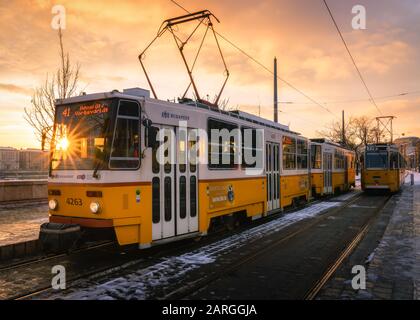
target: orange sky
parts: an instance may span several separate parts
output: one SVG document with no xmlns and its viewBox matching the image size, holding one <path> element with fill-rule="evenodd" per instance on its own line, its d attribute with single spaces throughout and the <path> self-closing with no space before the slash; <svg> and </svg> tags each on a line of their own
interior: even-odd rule
<svg viewBox="0 0 420 320">
<path fill-rule="evenodd" d="M 348 115 L 365 115 L 372 117 L 379 115 L 376 109 L 367 99 L 367 95 L 342 44 L 321 0 L 269 0 L 265 1 L 245 0 L 217 0 L 207 1 L 179 0 L 181 4 L 191 11 L 209 9 L 222 21 L 214 28 L 270 68 L 275 55 L 278 59 L 279 75 L 331 109 L 339 117 L 343 108 Z M 420 93 L 391 98 L 382 97 L 420 90 L 420 2 L 416 0 L 329 0 L 330 6 L 359 67 L 383 114 L 398 116 L 393 125 L 397 136 L 401 134 L 420 136 Z M 80 88 L 89 93 L 137 86 L 149 88 L 136 57 L 153 38 L 162 20 L 185 13 L 168 0 L 143 1 L 107 0 L 62 0 L 67 12 L 67 27 L 64 33 L 65 48 L 69 51 L 73 61 L 81 64 L 81 77 Z M 32 90 L 43 82 L 47 73 L 53 73 L 59 63 L 57 33 L 50 26 L 52 17 L 51 8 L 57 2 L 40 0 L 0 1 L 0 146 L 31 147 L 39 146 L 30 127 L 23 118 L 23 108 L 30 105 Z M 258 105 L 261 105 L 261 116 L 272 119 L 272 76 L 222 40 L 220 41 L 231 76 L 222 97 L 228 99 L 230 107 L 258 114 Z M 171 99 L 182 94 L 188 81 L 181 60 L 170 36 L 161 37 L 145 59 L 160 99 Z M 314 136 L 335 118 L 279 81 L 279 101 L 294 101 L 294 104 L 280 104 L 279 122 L 290 125 L 292 129 L 310 137 Z M 214 96 L 223 78 L 223 69 L 212 41 L 209 37 L 197 66 L 196 78 L 202 93 Z M 367 8 L 367 30 L 355 30 L 351 29 L 352 7 L 358 3 Z M 198 37 L 191 43 L 191 50 L 199 43 Z M 341 101 L 366 99 L 355 103 Z M 178 32 L 182 34 L 186 29 L 180 27 Z"/>
</svg>

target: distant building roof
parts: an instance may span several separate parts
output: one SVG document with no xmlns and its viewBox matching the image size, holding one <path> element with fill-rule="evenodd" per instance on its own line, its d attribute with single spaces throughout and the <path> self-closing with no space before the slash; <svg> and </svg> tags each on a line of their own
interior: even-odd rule
<svg viewBox="0 0 420 320">
<path fill-rule="evenodd" d="M 10 150 L 11 151 L 16 150 L 17 152 L 17 149 L 12 147 L 0 147 L 0 150 Z"/>
</svg>

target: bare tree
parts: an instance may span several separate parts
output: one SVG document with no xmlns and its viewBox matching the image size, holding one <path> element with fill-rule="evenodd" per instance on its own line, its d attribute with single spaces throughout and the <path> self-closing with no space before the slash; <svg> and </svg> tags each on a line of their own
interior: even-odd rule
<svg viewBox="0 0 420 320">
<path fill-rule="evenodd" d="M 355 150 L 367 144 L 376 142 L 377 136 L 377 129 L 374 125 L 372 120 L 365 116 L 359 117 L 350 117 L 345 125 L 345 142 L 351 149 Z M 320 134 L 333 141 L 338 143 L 342 143 L 342 125 L 340 121 L 334 121 L 328 127 L 327 125 L 327 130 L 321 131 Z"/>
<path fill-rule="evenodd" d="M 334 142 L 339 143 L 343 143 L 342 128 L 342 121 L 333 121 L 326 127 L 327 129 L 319 132 L 320 135 Z M 345 129 L 345 143 L 352 149 L 356 148 L 357 142 L 357 137 L 355 133 L 355 118 L 351 117 L 344 123 Z"/>
<path fill-rule="evenodd" d="M 80 66 L 79 64 L 73 65 L 70 60 L 69 53 L 64 51 L 62 30 L 59 28 L 58 32 L 60 51 L 60 65 L 55 73 L 51 76 L 47 75 L 44 84 L 35 89 L 31 102 L 31 107 L 25 109 L 25 113 L 24 118 L 34 129 L 37 138 L 42 144 L 42 149 L 51 142 L 55 110 L 55 100 L 67 98 L 77 94 Z"/>
<path fill-rule="evenodd" d="M 356 153 L 356 158 L 360 160 L 360 156 L 362 149 L 362 147 L 368 144 L 377 142 L 378 131 L 372 120 L 365 116 L 360 117 L 351 117 L 345 124 L 345 139 L 346 145 Z M 342 143 L 342 125 L 340 121 L 333 121 L 327 128 L 327 130 L 321 131 L 320 134 L 330 140 L 338 143 Z"/>
<path fill-rule="evenodd" d="M 377 132 L 377 128 L 373 125 L 372 124 L 372 120 L 365 116 L 361 116 L 354 119 L 354 126 L 355 134 L 359 141 L 359 145 L 365 145 L 376 142 Z"/>
</svg>

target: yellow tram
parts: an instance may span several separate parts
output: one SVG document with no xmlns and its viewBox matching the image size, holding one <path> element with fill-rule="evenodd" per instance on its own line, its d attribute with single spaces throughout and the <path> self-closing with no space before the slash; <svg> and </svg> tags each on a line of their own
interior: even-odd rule
<svg viewBox="0 0 420 320">
<path fill-rule="evenodd" d="M 311 139 L 311 176 L 312 196 L 321 196 L 339 193 L 349 191 L 351 187 L 355 187 L 355 152 L 344 146 L 322 138 L 320 139 Z"/>
<path fill-rule="evenodd" d="M 313 142 L 283 125 L 240 111 L 229 112 L 186 99 L 177 103 L 149 98 L 149 90 L 135 88 L 124 90 L 79 96 L 57 101 L 48 185 L 50 222 L 41 226 L 40 238 L 45 247 L 73 243 L 86 231 L 111 230 L 120 245 L 138 244 L 140 248 L 184 238 L 206 235 L 214 223 L 230 223 L 239 219 L 256 219 L 310 199 L 312 189 L 318 194 L 327 194 L 336 191 L 346 191 L 354 182 L 354 155 L 344 148 L 324 141 Z M 311 169 L 310 158 L 312 146 L 316 152 Z M 214 140 L 212 132 L 220 133 Z M 245 161 L 246 156 L 256 161 Z"/>
<path fill-rule="evenodd" d="M 404 182 L 405 176 L 405 161 L 397 145 L 385 143 L 380 143 L 376 144 L 370 144 L 365 147 L 361 161 L 362 165 L 361 176 L 361 186 L 363 191 L 380 190 L 385 190 L 391 192 L 395 192 L 399 191 Z"/>
</svg>

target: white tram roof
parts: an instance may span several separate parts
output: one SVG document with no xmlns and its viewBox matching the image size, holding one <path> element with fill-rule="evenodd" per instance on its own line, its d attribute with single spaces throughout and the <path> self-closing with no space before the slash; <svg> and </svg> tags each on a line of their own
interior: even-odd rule
<svg viewBox="0 0 420 320">
<path fill-rule="evenodd" d="M 232 112 L 236 118 L 236 115 L 241 119 L 261 124 L 263 124 L 266 126 L 274 127 L 275 128 L 286 131 L 290 131 L 289 126 L 288 126 L 266 119 L 260 117 L 243 111 L 237 110 L 233 111 L 230 111 Z"/>
<path fill-rule="evenodd" d="M 114 90 L 110 92 L 105 92 L 88 94 L 84 94 L 77 96 L 64 99 L 57 99 L 56 102 L 57 105 L 72 103 L 76 103 L 93 100 L 97 100 L 115 98 L 136 99 L 140 98 L 153 100 L 150 97 L 150 91 L 142 88 L 131 88 L 129 89 L 125 89 L 121 92 Z M 177 103 L 180 105 L 187 105 L 199 108 L 203 108 L 214 112 L 226 115 L 253 123 L 279 130 L 293 134 L 300 135 L 298 132 L 291 131 L 288 126 L 266 119 L 260 117 L 240 110 L 228 111 L 212 108 L 207 105 L 192 101 L 188 103 Z"/>
<path fill-rule="evenodd" d="M 373 144 L 369 144 L 363 148 L 364 150 L 368 149 L 372 149 L 373 151 L 372 147 L 377 151 L 390 151 L 399 152 L 399 146 L 393 143 L 375 143 Z"/>
<path fill-rule="evenodd" d="M 138 88 L 131 88 L 129 89 L 125 89 L 121 92 L 117 90 L 109 91 L 111 92 L 106 92 L 87 94 L 84 93 L 78 96 L 68 98 L 64 99 L 56 99 L 56 105 L 64 104 L 75 103 L 87 101 L 96 100 L 115 98 L 124 98 L 128 99 L 149 98 L 150 94 L 149 90 Z"/>
<path fill-rule="evenodd" d="M 323 144 L 327 144 L 333 146 L 337 148 L 345 149 L 350 151 L 354 151 L 348 147 L 332 141 L 325 138 L 313 138 L 309 140 L 311 141 L 311 143 Z"/>
</svg>

